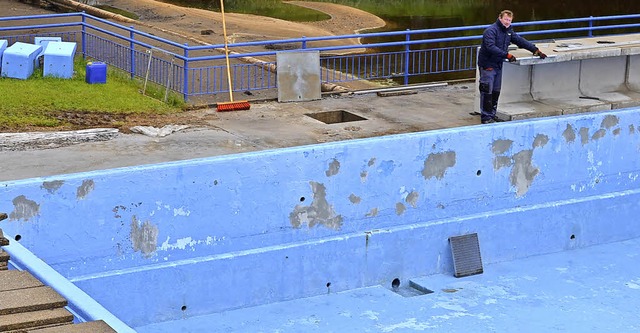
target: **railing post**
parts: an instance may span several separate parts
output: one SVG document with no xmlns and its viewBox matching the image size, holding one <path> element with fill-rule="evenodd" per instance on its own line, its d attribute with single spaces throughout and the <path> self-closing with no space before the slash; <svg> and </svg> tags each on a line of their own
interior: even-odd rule
<svg viewBox="0 0 640 333">
<path fill-rule="evenodd" d="M 86 54 L 87 50 L 86 45 L 86 13 L 83 11 L 81 14 L 81 24 L 82 22 L 81 28 L 81 36 L 82 50 L 83 60 L 86 60 Z"/>
<path fill-rule="evenodd" d="M 135 38 L 135 31 L 133 26 L 130 26 L 130 40 L 131 38 L 130 45 L 131 52 L 130 55 L 130 63 L 131 61 L 130 69 L 130 73 L 132 80 L 135 76 L 135 69 L 136 71 L 135 62 L 135 44 L 133 41 Z"/>
<path fill-rule="evenodd" d="M 307 47 L 307 45 L 306 36 L 302 36 L 302 43 L 301 47 L 302 49 L 306 49 Z"/>
<path fill-rule="evenodd" d="M 184 60 L 183 89 L 183 98 L 186 103 L 188 100 L 188 84 L 189 58 L 189 54 L 188 43 L 185 43 L 184 54 L 185 60 Z"/>
<path fill-rule="evenodd" d="M 408 42 L 410 41 L 410 35 L 409 33 L 410 29 L 406 29 L 407 32 L 406 35 L 405 41 L 407 42 L 405 45 L 405 50 L 404 71 L 404 85 L 408 85 L 409 83 L 409 68 L 410 50 L 410 46 Z"/>
<path fill-rule="evenodd" d="M 593 37 L 593 16 L 590 16 L 589 23 L 588 37 Z"/>
</svg>

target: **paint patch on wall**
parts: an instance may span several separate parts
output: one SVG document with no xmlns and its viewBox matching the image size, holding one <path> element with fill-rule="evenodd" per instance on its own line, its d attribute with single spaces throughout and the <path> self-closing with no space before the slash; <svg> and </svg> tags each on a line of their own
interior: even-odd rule
<svg viewBox="0 0 640 333">
<path fill-rule="evenodd" d="M 32 200 L 27 199 L 24 195 L 20 195 L 12 200 L 14 206 L 14 210 L 9 215 L 10 220 L 20 220 L 29 221 L 33 217 L 39 214 L 39 204 Z"/>
<path fill-rule="evenodd" d="M 355 195 L 356 194 L 351 194 L 349 197 L 350 202 L 354 204 L 359 204 L 361 202 L 361 198 Z"/>
<path fill-rule="evenodd" d="M 46 190 L 48 193 L 53 194 L 56 192 L 63 186 L 64 182 L 63 180 L 56 180 L 54 181 L 46 181 L 42 184 L 41 188 Z"/>
<path fill-rule="evenodd" d="M 520 197 L 526 194 L 534 179 L 539 174 L 539 169 L 532 165 L 532 160 L 533 150 L 523 150 L 513 156 L 514 165 L 510 177 L 510 182 L 516 189 L 516 196 Z"/>
<path fill-rule="evenodd" d="M 567 126 L 565 130 L 562 135 L 564 136 L 565 142 L 570 143 L 574 142 L 576 138 L 575 130 L 572 126 L 571 124 L 567 124 Z"/>
<path fill-rule="evenodd" d="M 602 138 L 606 135 L 606 130 L 604 129 L 600 129 L 594 133 L 592 137 L 592 140 L 596 141 Z"/>
<path fill-rule="evenodd" d="M 327 177 L 330 177 L 338 174 L 340 169 L 340 163 L 338 160 L 334 159 L 333 159 L 325 173 Z"/>
<path fill-rule="evenodd" d="M 134 214 L 132 218 L 131 225 L 130 237 L 134 251 L 136 252 L 140 251 L 146 259 L 152 257 L 156 250 L 157 246 L 157 239 L 159 231 L 157 226 L 148 221 L 141 223 Z"/>
<path fill-rule="evenodd" d="M 629 133 L 630 135 L 634 135 L 635 133 L 635 126 L 632 124 L 630 124 L 629 127 Z"/>
<path fill-rule="evenodd" d="M 581 127 L 579 132 L 581 139 L 581 143 L 583 146 L 587 144 L 589 141 L 589 129 L 585 127 Z"/>
<path fill-rule="evenodd" d="M 446 170 L 456 165 L 456 153 L 453 151 L 446 151 L 448 152 L 434 153 L 430 154 L 425 161 L 423 169 L 422 174 L 425 179 L 435 178 L 439 180 L 443 179 L 446 172 Z"/>
<path fill-rule="evenodd" d="M 497 171 L 505 167 L 510 167 L 512 164 L 512 158 L 508 156 L 496 156 L 493 161 L 494 170 Z"/>
<path fill-rule="evenodd" d="M 619 123 L 619 118 L 616 116 L 612 115 L 608 115 L 602 120 L 601 127 L 602 128 L 606 129 L 610 129 L 613 127 L 618 125 Z"/>
<path fill-rule="evenodd" d="M 368 175 L 368 172 L 366 171 L 362 171 L 360 174 L 360 179 L 363 184 L 366 180 Z"/>
<path fill-rule="evenodd" d="M 84 180 L 82 184 L 82 185 L 77 188 L 76 198 L 80 200 L 84 199 L 87 195 L 93 191 L 95 187 L 95 184 L 93 180 Z"/>
<path fill-rule="evenodd" d="M 374 217 L 378 215 L 378 208 L 373 208 L 364 216 L 369 217 Z"/>
<path fill-rule="evenodd" d="M 533 147 L 534 149 L 539 147 L 543 147 L 549 142 L 549 138 L 547 135 L 541 134 L 537 134 L 534 140 Z"/>
<path fill-rule="evenodd" d="M 405 199 L 406 202 L 410 204 L 413 208 L 416 208 L 419 197 L 419 193 L 414 191 L 413 191 L 409 193 Z"/>
<path fill-rule="evenodd" d="M 512 140 L 500 139 L 501 140 L 497 140 L 493 141 L 492 146 L 492 152 L 496 155 L 501 155 L 507 152 L 511 147 L 513 143 L 513 141 Z"/>
<path fill-rule="evenodd" d="M 333 208 L 326 199 L 326 188 L 323 184 L 311 181 L 310 183 L 313 194 L 313 201 L 310 206 L 296 205 L 294 211 L 289 215 L 291 225 L 295 228 L 300 228 L 304 225 L 307 225 L 310 229 L 319 224 L 321 224 L 330 229 L 339 230 L 342 225 L 343 219 L 341 215 L 336 214 Z"/>
<path fill-rule="evenodd" d="M 400 203 L 396 203 L 396 214 L 398 215 L 402 215 L 406 210 L 406 206 L 402 203 L 398 202 Z"/>
</svg>

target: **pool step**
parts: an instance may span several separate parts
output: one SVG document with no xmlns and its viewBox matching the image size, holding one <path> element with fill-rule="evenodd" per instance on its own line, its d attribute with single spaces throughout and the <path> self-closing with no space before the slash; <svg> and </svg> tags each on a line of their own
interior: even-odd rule
<svg viewBox="0 0 640 333">
<path fill-rule="evenodd" d="M 55 325 L 61 325 L 66 324 L 65 327 L 69 327 L 68 325 L 72 324 L 74 315 L 64 308 L 58 308 L 54 309 L 18 313 L 6 315 L 0 315 L 0 332 L 21 331 L 35 329 Z"/>
<path fill-rule="evenodd" d="M 63 297 L 50 287 L 45 285 L 27 271 L 8 270 L 9 255 L 0 248 L 0 332 L 19 333 L 116 333 L 105 321 L 96 321 L 77 324 L 73 324 L 74 317 L 72 313 L 64 307 L 69 303 Z M 9 241 L 2 236 L 2 232 L 0 228 L 0 246 L 7 246 Z"/>
</svg>

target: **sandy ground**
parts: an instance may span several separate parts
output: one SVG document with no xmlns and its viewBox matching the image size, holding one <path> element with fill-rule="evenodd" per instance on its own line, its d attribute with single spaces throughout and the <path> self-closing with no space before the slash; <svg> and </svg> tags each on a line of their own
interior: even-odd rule
<svg viewBox="0 0 640 333">
<path fill-rule="evenodd" d="M 288 1 L 287 3 L 314 9 L 329 14 L 332 19 L 316 22 L 293 22 L 255 15 L 229 13 L 225 15 L 229 42 L 294 38 L 350 34 L 373 28 L 385 26 L 384 20 L 372 14 L 347 6 L 335 4 L 306 1 Z M 217 44 L 223 44 L 222 14 L 195 8 L 186 8 L 151 0 L 104 0 L 100 3 L 125 10 L 139 15 L 139 21 L 149 26 L 178 33 L 200 41 L 204 43 Z M 0 16 L 15 16 L 50 13 L 50 11 L 23 3 L 16 0 L 0 0 Z M 213 33 L 206 35 L 202 33 L 211 29 Z M 353 39 L 340 43 L 354 43 Z"/>
</svg>

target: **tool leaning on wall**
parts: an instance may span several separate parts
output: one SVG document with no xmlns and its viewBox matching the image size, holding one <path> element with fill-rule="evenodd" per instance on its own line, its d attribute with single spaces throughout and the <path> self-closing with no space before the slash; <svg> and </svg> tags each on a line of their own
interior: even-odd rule
<svg viewBox="0 0 640 333">
<path fill-rule="evenodd" d="M 226 24 L 224 6 L 224 0 L 220 0 L 220 4 L 222 17 L 223 31 L 224 43 L 225 57 L 226 63 L 227 77 L 229 92 L 230 101 L 217 103 L 217 112 L 226 111 L 246 110 L 250 109 L 250 105 L 248 101 L 234 101 L 233 94 L 233 86 L 230 68 L 229 54 L 228 41 L 227 39 Z"/>
</svg>

